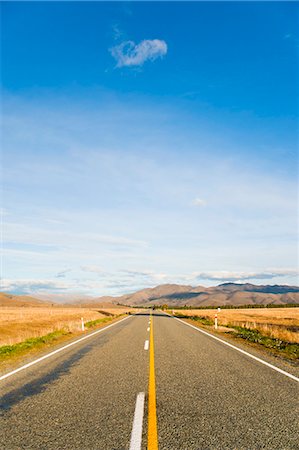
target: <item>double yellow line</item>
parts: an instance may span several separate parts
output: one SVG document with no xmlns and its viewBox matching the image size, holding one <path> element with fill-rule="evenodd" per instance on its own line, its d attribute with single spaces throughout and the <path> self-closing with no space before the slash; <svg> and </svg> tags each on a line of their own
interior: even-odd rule
<svg viewBox="0 0 299 450">
<path fill-rule="evenodd" d="M 150 354 L 149 379 L 148 404 L 148 447 L 147 445 L 148 450 L 158 450 L 158 440 L 157 423 L 156 400 L 156 395 L 155 372 L 154 347 L 153 321 L 152 311 L 150 314 L 150 348 L 149 346 Z"/>
</svg>

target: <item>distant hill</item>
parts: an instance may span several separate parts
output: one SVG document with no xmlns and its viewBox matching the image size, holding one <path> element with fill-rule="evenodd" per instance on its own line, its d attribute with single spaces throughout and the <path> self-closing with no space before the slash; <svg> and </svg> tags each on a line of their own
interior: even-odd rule
<svg viewBox="0 0 299 450">
<path fill-rule="evenodd" d="M 23 307 L 48 306 L 49 304 L 48 302 L 29 296 L 21 295 L 17 295 L 2 293 L 0 291 L 0 307 L 6 307 L 10 306 Z"/>
<path fill-rule="evenodd" d="M 238 291 L 256 292 L 276 294 L 284 294 L 292 292 L 299 292 L 299 287 L 290 286 L 284 285 L 255 285 L 247 283 L 246 284 L 230 283 L 222 283 L 217 288 L 221 290 Z"/>
<path fill-rule="evenodd" d="M 129 306 L 146 306 L 167 304 L 171 307 L 180 306 L 222 306 L 229 305 L 233 306 L 252 305 L 261 305 L 272 304 L 279 305 L 297 303 L 299 304 L 299 287 L 283 285 L 255 285 L 248 283 L 244 284 L 234 283 L 225 283 L 217 286 L 208 288 L 201 286 L 194 287 L 189 285 L 166 284 L 157 286 L 153 288 L 148 288 L 129 294 L 117 297 L 107 296 L 100 297 L 80 296 L 60 294 L 48 294 L 42 297 L 48 300 L 42 300 L 27 296 L 22 296 L 0 293 L 0 306 L 46 306 L 54 303 L 62 305 L 89 307 L 114 307 L 119 304 Z"/>
<path fill-rule="evenodd" d="M 78 305 L 87 303 L 88 302 L 93 302 L 94 298 L 93 296 L 87 295 L 78 294 L 70 293 L 43 293 L 41 294 L 39 293 L 35 295 L 39 299 L 47 302 L 53 304 L 73 305 L 74 304 Z"/>
<path fill-rule="evenodd" d="M 151 288 L 141 290 L 134 293 L 114 298 L 113 302 L 117 301 L 120 304 L 136 306 L 147 306 L 166 303 L 170 306 L 219 306 L 230 305 L 234 306 L 249 305 L 280 304 L 299 303 L 299 287 L 281 285 L 267 286 L 258 286 L 251 284 L 225 283 L 215 287 L 206 288 L 202 286 L 193 287 L 186 285 L 166 284 Z M 97 301 L 101 301 L 100 297 Z"/>
</svg>

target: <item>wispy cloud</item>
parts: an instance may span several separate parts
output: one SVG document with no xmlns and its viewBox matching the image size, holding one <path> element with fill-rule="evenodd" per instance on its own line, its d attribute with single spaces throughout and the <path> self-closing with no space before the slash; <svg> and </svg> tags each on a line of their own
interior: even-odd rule
<svg viewBox="0 0 299 450">
<path fill-rule="evenodd" d="M 72 249 L 80 247 L 82 242 L 85 247 L 88 243 L 95 248 L 96 245 L 105 246 L 108 248 L 146 248 L 149 244 L 145 241 L 128 237 L 104 234 L 93 232 L 68 232 L 67 237 L 65 236 L 65 232 L 62 230 L 53 230 L 50 228 L 38 226 L 32 226 L 25 223 L 21 223 L 7 222 L 5 232 L 7 241 L 19 244 L 19 249 L 22 243 L 23 249 L 44 251 L 47 249 L 53 251 L 60 248 L 67 248 Z M 42 244 L 46 242 L 49 244 Z"/>
<path fill-rule="evenodd" d="M 70 273 L 73 270 L 71 269 L 67 269 L 63 270 L 59 272 L 56 274 L 56 278 L 65 278 L 66 274 Z"/>
<path fill-rule="evenodd" d="M 212 285 L 222 281 L 249 279 L 249 271 L 269 277 L 268 267 L 296 267 L 296 179 L 283 164 L 277 169 L 273 165 L 257 164 L 251 152 L 237 157 L 232 156 L 243 147 L 233 145 L 233 135 L 220 140 L 227 156 L 224 162 L 221 157 L 208 122 L 190 120 L 189 116 L 179 112 L 175 103 L 170 108 L 135 98 L 129 104 L 123 99 L 111 99 L 106 92 L 103 98 L 85 103 L 84 109 L 76 99 L 66 104 L 58 97 L 55 104 L 34 100 L 6 97 L 5 141 L 6 153 L 4 183 L 8 186 L 3 207 L 9 207 L 9 214 L 3 217 L 3 234 L 7 244 L 4 250 L 4 278 L 20 280 L 52 280 L 67 283 L 70 290 L 99 295 L 116 295 L 163 283 L 203 284 Z M 293 274 L 282 276 L 280 272 L 272 281 L 296 284 Z M 192 276 L 193 272 L 208 274 L 203 280 Z M 221 268 L 234 272 L 226 274 L 212 272 Z M 91 266 L 94 270 L 89 272 L 80 270 Z M 72 268 L 72 273 L 64 273 L 65 268 Z M 22 147 L 33 151 L 21 152 Z"/>
<path fill-rule="evenodd" d="M 121 68 L 119 67 L 141 66 L 147 61 L 153 61 L 158 58 L 166 55 L 167 51 L 167 45 L 165 41 L 157 39 L 151 40 L 144 40 L 137 44 L 132 41 L 125 41 L 118 45 L 111 48 L 110 50 L 111 54 L 116 61 L 117 62 L 116 67 Z"/>
<path fill-rule="evenodd" d="M 0 216 L 5 217 L 3 216 L 8 216 L 9 214 L 9 213 L 8 209 L 4 208 L 0 208 Z"/>
<path fill-rule="evenodd" d="M 197 206 L 199 207 L 206 206 L 206 201 L 200 198 L 195 198 L 192 203 L 193 206 Z"/>
<path fill-rule="evenodd" d="M 123 32 L 118 23 L 116 23 L 112 25 L 112 29 L 113 35 L 114 40 L 120 40 L 118 39 L 123 38 L 125 33 Z"/>
<path fill-rule="evenodd" d="M 127 269 L 119 271 L 126 277 L 129 279 L 144 280 L 151 284 L 156 283 L 161 283 L 171 278 L 170 276 L 164 273 L 155 272 L 151 270 L 145 270 L 141 271 L 135 270 L 125 270 Z"/>
<path fill-rule="evenodd" d="M 212 281 L 227 282 L 231 281 L 233 282 L 237 281 L 258 280 L 269 280 L 277 277 L 298 276 L 298 270 L 294 269 L 273 269 L 259 272 L 240 272 L 220 271 L 202 272 L 193 274 L 194 279 L 199 280 L 207 280 Z"/>
<path fill-rule="evenodd" d="M 41 291 L 51 291 L 49 292 L 57 291 L 61 292 L 66 290 L 70 288 L 70 284 L 55 280 L 30 279 L 26 279 L 12 280 L 4 279 L 1 283 L 1 288 L 3 291 L 24 294 L 30 294 Z"/>
<path fill-rule="evenodd" d="M 89 272 L 103 275 L 105 272 L 105 270 L 101 267 L 93 265 L 88 265 L 90 266 L 81 266 L 81 270 L 85 272 Z"/>
<path fill-rule="evenodd" d="M 5 292 L 37 296 L 47 294 L 62 294 L 66 293 L 78 295 L 94 295 L 98 296 L 109 295 L 117 296 L 130 293 L 142 289 L 168 283 L 183 284 L 194 286 L 201 284 L 212 286 L 225 282 L 237 282 L 242 283 L 251 281 L 258 284 L 262 282 L 266 284 L 275 279 L 275 283 L 280 282 L 276 279 L 290 277 L 292 280 L 298 278 L 298 270 L 294 269 L 271 269 L 262 271 L 250 272 L 218 271 L 198 272 L 194 272 L 190 274 L 181 274 L 177 275 L 168 273 L 157 272 L 150 270 L 131 270 L 105 271 L 99 266 L 82 266 L 81 270 L 92 273 L 102 275 L 100 278 L 69 279 L 59 280 L 51 278 L 23 279 L 6 279 L 2 280 L 1 289 Z"/>
</svg>

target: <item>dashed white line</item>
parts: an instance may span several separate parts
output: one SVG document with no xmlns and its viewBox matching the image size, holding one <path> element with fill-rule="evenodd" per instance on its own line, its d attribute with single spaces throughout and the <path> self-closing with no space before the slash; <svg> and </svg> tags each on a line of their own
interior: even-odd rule
<svg viewBox="0 0 299 450">
<path fill-rule="evenodd" d="M 141 449 L 142 439 L 142 431 L 143 423 L 144 407 L 145 393 L 142 392 L 137 394 L 136 404 L 132 429 L 130 445 L 129 450 L 139 450 Z"/>
<path fill-rule="evenodd" d="M 149 348 L 149 340 L 146 340 L 144 346 L 144 350 L 148 350 Z"/>
<path fill-rule="evenodd" d="M 19 372 L 36 364 L 41 361 L 46 359 L 70 347 L 91 337 L 99 333 L 103 332 L 112 327 L 124 321 L 133 316 L 132 315 L 124 318 L 114 323 L 92 333 L 87 335 L 60 348 L 43 356 L 43 357 L 37 359 L 19 368 L 0 377 L 0 381 L 1 381 Z"/>
<path fill-rule="evenodd" d="M 150 327 L 149 328 L 148 326 L 147 331 L 150 331 Z"/>
</svg>

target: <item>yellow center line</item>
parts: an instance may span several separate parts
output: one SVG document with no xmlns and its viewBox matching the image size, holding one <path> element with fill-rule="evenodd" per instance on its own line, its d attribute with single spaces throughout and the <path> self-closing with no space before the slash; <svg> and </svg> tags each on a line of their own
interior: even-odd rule
<svg viewBox="0 0 299 450">
<path fill-rule="evenodd" d="M 154 349 L 153 321 L 152 314 L 151 311 L 150 339 L 150 356 L 149 379 L 148 404 L 148 447 L 147 445 L 148 450 L 158 450 L 158 439 L 157 424 L 156 401 L 156 397 L 155 374 Z"/>
</svg>

